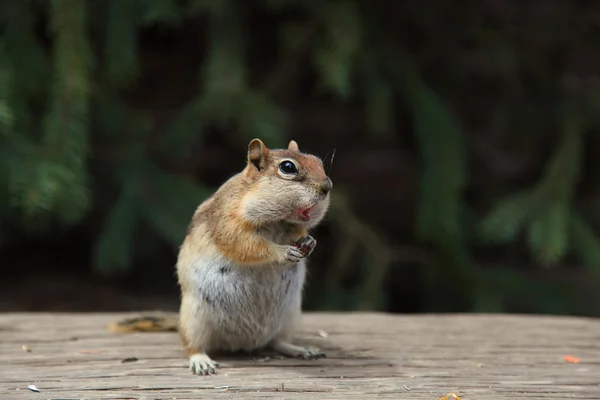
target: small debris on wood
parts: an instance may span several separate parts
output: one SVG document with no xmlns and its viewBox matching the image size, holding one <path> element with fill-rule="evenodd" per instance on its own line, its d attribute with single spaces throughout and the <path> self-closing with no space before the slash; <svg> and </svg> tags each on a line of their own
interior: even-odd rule
<svg viewBox="0 0 600 400">
<path fill-rule="evenodd" d="M 34 385 L 28 385 L 28 389 L 34 392 L 40 392 L 40 390 Z"/>
<path fill-rule="evenodd" d="M 129 357 L 124 359 L 120 362 L 123 363 L 135 362 L 139 360 L 135 357 Z"/>
<path fill-rule="evenodd" d="M 214 389 L 228 389 L 231 387 L 229 386 L 215 386 Z"/>
<path fill-rule="evenodd" d="M 318 330 L 318 335 L 321 337 L 325 338 L 329 337 L 329 335 L 326 331 L 322 330 L 320 330 L 319 332 Z"/>
<path fill-rule="evenodd" d="M 579 363 L 581 361 L 580 358 L 575 357 L 570 355 L 565 355 L 564 358 L 565 361 L 569 363 Z"/>
<path fill-rule="evenodd" d="M 439 399 L 442 400 L 461 400 L 459 396 L 454 393 L 449 393 L 447 394 L 441 398 Z"/>
<path fill-rule="evenodd" d="M 22 347 L 21 347 L 24 352 L 29 352 L 27 353 L 31 352 L 31 350 L 27 345 L 22 345 Z"/>
<path fill-rule="evenodd" d="M 408 391 L 412 390 L 406 385 L 403 385 L 404 388 Z"/>
<path fill-rule="evenodd" d="M 89 354 L 96 355 L 101 354 L 101 351 L 97 350 L 83 350 L 78 353 L 80 354 Z"/>
<path fill-rule="evenodd" d="M 265 362 L 270 360 L 272 358 L 270 357 L 266 357 L 262 358 L 254 358 L 253 361 L 260 362 Z"/>
</svg>

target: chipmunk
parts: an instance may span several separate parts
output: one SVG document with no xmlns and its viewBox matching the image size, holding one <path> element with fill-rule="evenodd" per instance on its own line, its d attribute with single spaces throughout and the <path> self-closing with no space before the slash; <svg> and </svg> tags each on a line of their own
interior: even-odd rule
<svg viewBox="0 0 600 400">
<path fill-rule="evenodd" d="M 255 139 L 248 144 L 247 164 L 244 170 L 228 180 L 196 209 L 179 252 L 176 267 L 181 296 L 178 326 L 171 322 L 146 321 L 146 326 L 140 330 L 178 330 L 184 347 L 189 357 L 189 368 L 195 375 L 215 374 L 219 365 L 207 355 L 214 351 L 252 351 L 264 348 L 269 348 L 287 357 L 315 359 L 327 356 L 323 351 L 293 345 L 291 339 L 301 316 L 302 291 L 305 279 L 307 257 L 311 255 L 317 243 L 307 232 L 322 221 L 329 207 L 332 182 L 325 172 L 321 158 L 301 152 L 296 141 L 290 141 L 287 149 L 269 150 L 261 140 Z M 144 324 L 144 318 L 111 325 L 113 331 L 137 331 L 126 326 Z"/>
</svg>

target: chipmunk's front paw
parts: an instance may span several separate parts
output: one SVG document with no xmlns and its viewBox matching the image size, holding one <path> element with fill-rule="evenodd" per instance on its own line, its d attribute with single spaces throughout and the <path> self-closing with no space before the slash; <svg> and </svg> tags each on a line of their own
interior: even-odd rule
<svg viewBox="0 0 600 400">
<path fill-rule="evenodd" d="M 311 255 L 316 246 L 317 242 L 312 236 L 308 235 L 301 238 L 293 244 L 300 250 L 300 252 L 305 256 L 303 257 L 307 257 Z"/>
<path fill-rule="evenodd" d="M 209 358 L 206 354 L 199 353 L 191 356 L 189 362 L 189 367 L 192 372 L 197 375 L 205 375 L 216 374 L 216 369 L 219 365 L 218 363 Z"/>
<path fill-rule="evenodd" d="M 298 247 L 294 246 L 287 246 L 286 255 L 286 261 L 294 262 L 294 263 L 299 261 L 303 258 L 305 257 L 301 250 Z"/>
</svg>

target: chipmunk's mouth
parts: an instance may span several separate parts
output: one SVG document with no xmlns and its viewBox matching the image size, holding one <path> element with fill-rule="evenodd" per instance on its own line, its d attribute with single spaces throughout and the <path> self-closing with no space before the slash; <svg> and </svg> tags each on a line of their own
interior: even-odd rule
<svg viewBox="0 0 600 400">
<path fill-rule="evenodd" d="M 311 218 L 310 213 L 312 211 L 312 207 L 307 207 L 309 208 L 297 208 L 296 211 L 296 216 L 301 220 L 305 222 L 310 221 Z"/>
</svg>

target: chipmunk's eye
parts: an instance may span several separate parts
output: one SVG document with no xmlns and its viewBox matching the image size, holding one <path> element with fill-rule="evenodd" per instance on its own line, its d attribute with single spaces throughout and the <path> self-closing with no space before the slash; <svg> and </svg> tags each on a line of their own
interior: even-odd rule
<svg viewBox="0 0 600 400">
<path fill-rule="evenodd" d="M 288 160 L 284 160 L 286 161 L 281 162 L 279 166 L 280 171 L 285 174 L 294 174 L 298 173 L 298 171 L 296 165 L 292 162 Z"/>
</svg>

